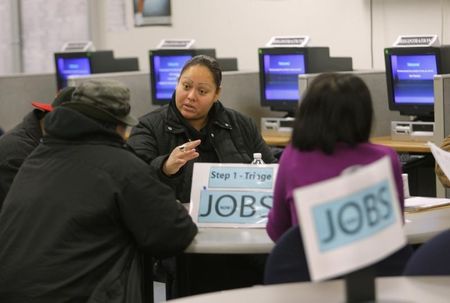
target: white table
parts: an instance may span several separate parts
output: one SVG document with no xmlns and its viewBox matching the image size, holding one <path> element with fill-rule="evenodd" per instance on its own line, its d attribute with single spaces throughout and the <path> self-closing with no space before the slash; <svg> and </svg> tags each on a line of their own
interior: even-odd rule
<svg viewBox="0 0 450 303">
<path fill-rule="evenodd" d="M 199 232 L 193 241 L 185 251 L 187 253 L 227 254 L 246 254 L 269 253 L 274 245 L 272 241 L 268 236 L 264 228 L 204 228 L 199 228 Z M 418 244 L 423 243 L 440 232 L 450 228 L 450 207 L 442 207 L 424 211 L 409 213 L 405 213 L 405 222 L 404 230 L 410 244 Z"/>
<path fill-rule="evenodd" d="M 404 229 L 407 237 L 410 244 L 419 244 L 425 242 L 439 233 L 445 230 L 450 228 L 450 206 L 445 206 L 447 207 L 443 207 L 417 212 L 405 213 L 405 224 Z"/>
<path fill-rule="evenodd" d="M 187 295 L 190 293 L 189 260 L 191 254 L 268 254 L 273 249 L 274 244 L 267 234 L 265 228 L 211 228 L 201 227 L 198 234 L 193 241 L 185 251 L 185 254 L 178 256 L 177 261 L 178 291 L 180 296 Z M 411 213 L 405 213 L 405 219 L 406 221 L 404 229 L 409 243 L 414 244 L 422 243 L 429 239 L 441 231 L 450 228 L 450 207 L 446 207 Z"/>
<path fill-rule="evenodd" d="M 199 232 L 193 241 L 185 251 L 187 253 L 229 254 L 243 254 L 250 253 L 254 254 L 263 253 L 269 253 L 274 245 L 272 241 L 268 236 L 264 228 L 199 228 Z"/>
<path fill-rule="evenodd" d="M 176 303 L 212 303 L 246 302 L 269 303 L 325 302 L 327 303 L 334 302 L 345 303 L 345 289 L 343 280 L 335 280 L 326 282 L 314 283 L 294 283 L 252 287 L 206 294 L 182 298 L 169 301 Z M 444 277 L 389 277 L 376 279 L 377 295 L 376 300 L 386 302 L 420 302 L 447 303 L 450 299 L 450 276 Z"/>
</svg>

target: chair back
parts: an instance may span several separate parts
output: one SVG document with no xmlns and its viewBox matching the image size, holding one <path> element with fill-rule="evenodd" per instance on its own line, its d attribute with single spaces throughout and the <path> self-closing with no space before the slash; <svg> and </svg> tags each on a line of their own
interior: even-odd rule
<svg viewBox="0 0 450 303">
<path fill-rule="evenodd" d="M 298 224 L 288 230 L 279 238 L 267 259 L 264 278 L 264 284 L 273 284 L 295 282 L 306 282 L 311 280 L 309 272 L 301 234 Z M 407 245 L 374 265 L 376 276 L 397 276 L 403 273 L 405 266 L 413 251 L 411 245 Z"/>
<path fill-rule="evenodd" d="M 442 232 L 425 243 L 416 250 L 406 265 L 404 275 L 412 276 L 441 275 L 450 275 L 450 263 L 449 259 L 450 253 L 450 230 Z"/>
<path fill-rule="evenodd" d="M 298 225 L 292 227 L 288 230 L 279 238 L 267 259 L 266 264 L 264 278 L 264 284 L 273 284 L 293 282 L 301 282 L 310 281 L 310 277 L 308 268 L 301 234 Z"/>
</svg>

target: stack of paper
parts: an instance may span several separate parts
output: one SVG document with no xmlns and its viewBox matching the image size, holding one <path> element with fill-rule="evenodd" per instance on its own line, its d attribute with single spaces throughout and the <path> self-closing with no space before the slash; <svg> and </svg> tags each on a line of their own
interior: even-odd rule
<svg viewBox="0 0 450 303">
<path fill-rule="evenodd" d="M 428 145 L 434 157 L 436 162 L 440 167 L 449 180 L 450 178 L 450 152 L 448 152 L 440 148 L 433 143 L 431 142 L 427 142 Z"/>
<path fill-rule="evenodd" d="M 412 198 L 405 199 L 405 211 L 408 212 L 415 212 L 428 210 L 437 208 L 441 207 L 450 206 L 450 199 L 442 198 L 419 197 L 410 197 Z"/>
</svg>

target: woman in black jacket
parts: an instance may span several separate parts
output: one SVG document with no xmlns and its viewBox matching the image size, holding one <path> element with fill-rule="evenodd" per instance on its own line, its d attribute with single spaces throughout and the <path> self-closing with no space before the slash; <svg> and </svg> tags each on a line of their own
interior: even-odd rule
<svg viewBox="0 0 450 303">
<path fill-rule="evenodd" d="M 207 56 L 202 55 L 191 58 L 182 68 L 175 92 L 169 104 L 140 118 L 140 122 L 133 130 L 128 142 L 138 155 L 156 169 L 161 180 L 172 187 L 181 202 L 190 202 L 190 196 L 193 167 L 194 162 L 250 163 L 255 152 L 261 153 L 264 161 L 269 164 L 276 161 L 269 148 L 263 140 L 254 122 L 249 118 L 232 109 L 225 108 L 219 100 L 221 89 L 222 72 L 216 60 Z M 190 294 L 248 286 L 262 283 L 262 275 L 264 267 L 264 257 L 257 256 L 223 255 L 218 254 L 213 256 L 201 255 L 192 255 L 189 262 L 194 270 L 190 272 Z"/>
<path fill-rule="evenodd" d="M 175 92 L 169 104 L 140 118 L 140 122 L 133 130 L 128 143 L 140 157 L 157 169 L 162 180 L 174 188 L 178 199 L 183 203 L 190 202 L 193 162 L 250 163 L 255 152 L 262 153 L 263 159 L 266 163 L 272 163 L 276 161 L 269 148 L 263 140 L 254 122 L 249 118 L 232 109 L 225 108 L 219 100 L 221 88 L 222 72 L 216 60 L 204 55 L 199 55 L 188 61 L 182 69 Z"/>
</svg>

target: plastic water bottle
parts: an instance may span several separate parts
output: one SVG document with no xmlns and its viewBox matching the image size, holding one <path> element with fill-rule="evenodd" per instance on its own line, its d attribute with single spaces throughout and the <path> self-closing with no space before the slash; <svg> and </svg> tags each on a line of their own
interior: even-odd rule
<svg viewBox="0 0 450 303">
<path fill-rule="evenodd" d="M 262 154 L 260 153 L 253 153 L 253 161 L 250 163 L 253 164 L 257 165 L 261 164 L 265 164 L 263 160 L 262 159 Z"/>
</svg>

